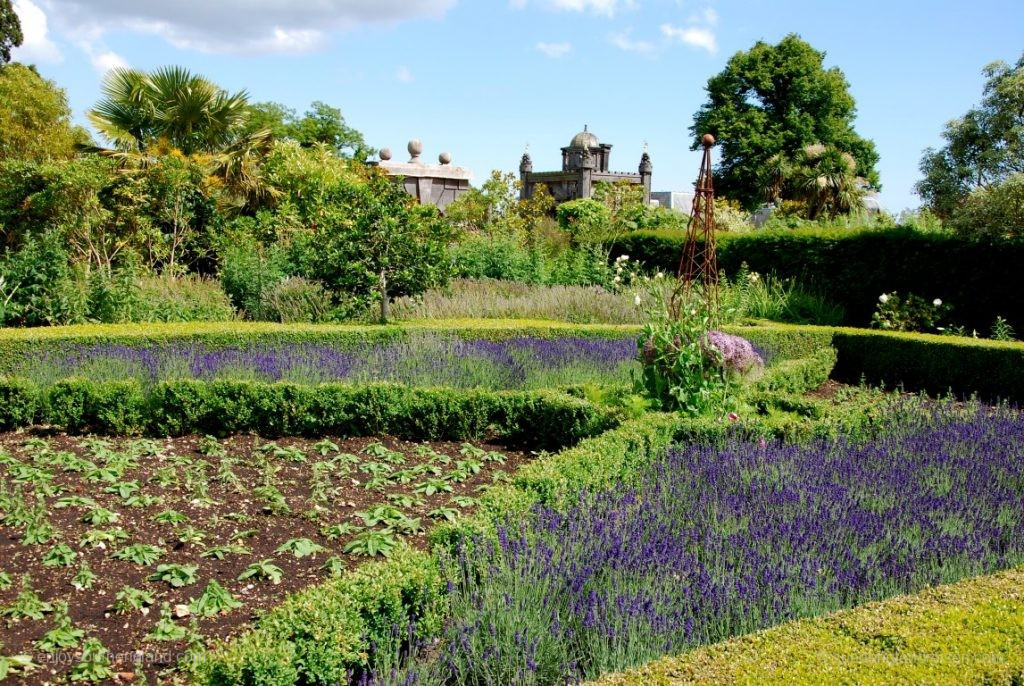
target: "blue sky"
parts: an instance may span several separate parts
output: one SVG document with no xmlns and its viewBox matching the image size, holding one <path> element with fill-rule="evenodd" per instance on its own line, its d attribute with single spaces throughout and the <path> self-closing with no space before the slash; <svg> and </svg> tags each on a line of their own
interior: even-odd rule
<svg viewBox="0 0 1024 686">
<path fill-rule="evenodd" d="M 27 40 L 14 59 L 37 64 L 40 72 L 66 89 L 77 121 L 97 101 L 103 72 L 121 63 L 146 70 L 170 63 L 187 66 L 231 90 L 246 89 L 254 101 L 274 100 L 302 112 L 315 99 L 337 106 L 373 147 L 391 147 L 400 160 L 409 137 L 422 138 L 428 159 L 447 150 L 481 182 L 493 168 L 514 172 L 527 143 L 537 171 L 559 168 L 561 148 L 586 124 L 605 142 L 613 144 L 612 168 L 634 171 L 646 141 L 654 164 L 654 190 L 690 189 L 699 167 L 699 154 L 689 151 L 688 126 L 705 97 L 703 86 L 737 51 L 796 32 L 826 55 L 826 65 L 843 69 L 858 107 L 857 132 L 875 141 L 881 156 L 882 204 L 894 213 L 920 204 L 913 190 L 922 149 L 940 144 L 943 124 L 979 102 L 983 80 L 981 69 L 992 60 L 1015 62 L 1024 50 L 1024 2 L 875 1 L 579 0 L 102 0 L 14 0 Z"/>
</svg>

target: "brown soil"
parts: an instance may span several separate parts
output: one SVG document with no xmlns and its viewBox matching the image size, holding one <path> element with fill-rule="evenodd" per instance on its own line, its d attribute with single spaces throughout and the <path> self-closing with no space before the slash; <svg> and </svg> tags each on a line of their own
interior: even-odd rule
<svg viewBox="0 0 1024 686">
<path fill-rule="evenodd" d="M 324 446 L 325 457 L 314 439 L 279 439 L 273 445 L 300 452 L 258 450 L 269 442 L 251 434 L 220 440 L 227 458 L 207 449 L 201 436 L 151 441 L 12 434 L 0 434 L 0 570 L 13 578 L 10 586 L 0 591 L 0 612 L 11 606 L 21 592 L 23 577 L 42 601 L 67 601 L 72 624 L 116 656 L 112 669 L 138 681 L 153 681 L 188 649 L 187 641 L 156 641 L 145 638 L 160 619 L 161 604 L 188 605 L 215 579 L 245 606 L 211 618 L 177 617 L 174 623 L 187 628 L 193 620 L 204 639 L 223 639 L 244 631 L 260 613 L 280 602 L 286 594 L 325 580 L 332 576 L 322 565 L 337 554 L 349 569 L 368 558 L 342 552 L 357 534 L 351 533 L 331 540 L 321 532 L 322 527 L 344 523 L 381 531 L 385 522 L 369 527 L 358 514 L 380 504 L 392 505 L 408 518 L 419 518 L 423 531 L 393 535 L 423 549 L 432 509 L 450 508 L 464 514 L 473 504 L 452 499 L 474 496 L 502 473 L 510 473 L 533 456 L 494 445 L 473 445 L 505 456 L 504 462 L 461 454 L 463 444 L 446 442 L 412 443 L 392 438 L 328 439 L 339 447 Z M 76 648 L 55 655 L 33 645 L 55 625 L 52 611 L 41 620 L 0 617 L 0 655 L 32 655 L 39 667 L 23 678 L 25 683 L 63 681 Z M 26 525 L 9 516 L 18 499 L 31 509 L 39 498 L 44 516 L 56 532 L 53 540 L 25 545 Z M 179 588 L 148 578 L 160 564 L 196 565 L 195 582 Z M 68 452 L 100 468 L 132 454 L 137 464 L 106 481 L 89 467 L 67 472 Z M 91 508 L 82 506 L 55 507 L 60 498 L 86 496 L 118 516 L 109 524 L 88 524 L 82 520 Z M 114 612 L 115 596 L 125 585 L 149 592 L 156 601 L 145 610 Z M 160 558 L 149 566 L 112 558 L 112 554 L 130 544 L 152 544 L 164 550 Z M 283 571 L 280 581 L 237 578 L 250 564 L 269 559 Z M 301 559 L 288 552 L 275 552 L 285 541 L 306 537 L 327 550 Z M 70 566 L 45 566 L 42 561 L 55 544 L 63 542 L 77 553 Z M 117 529 L 127 531 L 127 539 L 98 546 L 81 543 L 88 531 Z M 270 483 L 280 491 L 292 512 L 273 514 L 258 489 Z M 322 472 L 327 480 L 321 513 L 311 517 L 314 471 Z M 246 546 L 250 554 L 229 554 L 222 560 L 200 556 L 206 549 L 235 542 Z M 90 589 L 76 591 L 71 581 L 85 561 L 97 578 Z M 187 525 L 204 534 L 203 543 L 180 542 L 180 531 Z M 416 493 L 416 488 L 432 478 L 452 492 Z M 153 520 L 169 509 L 189 518 L 177 525 Z M 411 476 L 403 471 L 429 467 L 441 473 Z M 363 470 L 378 470 L 385 481 L 368 490 L 373 475 Z M 154 496 L 158 501 L 132 505 L 132 496 Z M 398 465 L 395 454 L 372 455 L 381 445 L 405 459 Z M 233 482 L 220 472 L 225 462 L 237 479 Z M 358 457 L 335 460 L 333 469 L 326 466 L 341 453 Z M 45 473 L 33 484 L 34 467 Z M 450 459 L 424 454 L 426 447 Z M 412 505 L 388 499 L 413 498 Z M 125 497 L 133 481 L 140 487 Z M 458 466 L 468 458 L 478 464 Z M 307 461 L 292 461 L 301 454 Z"/>
</svg>

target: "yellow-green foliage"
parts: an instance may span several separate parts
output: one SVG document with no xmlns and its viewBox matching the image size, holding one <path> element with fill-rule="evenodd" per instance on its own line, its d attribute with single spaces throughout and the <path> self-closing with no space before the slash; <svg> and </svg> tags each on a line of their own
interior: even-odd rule
<svg viewBox="0 0 1024 686">
<path fill-rule="evenodd" d="M 793 622 L 660 660 L 621 674 L 606 676 L 594 682 L 594 686 L 661 686 L 691 684 L 807 685 L 832 684 L 884 685 L 901 684 L 959 685 L 964 684 L 1020 684 L 1024 676 L 1024 567 L 1006 572 L 929 589 L 920 593 L 869 604 L 816 619 Z"/>
</svg>

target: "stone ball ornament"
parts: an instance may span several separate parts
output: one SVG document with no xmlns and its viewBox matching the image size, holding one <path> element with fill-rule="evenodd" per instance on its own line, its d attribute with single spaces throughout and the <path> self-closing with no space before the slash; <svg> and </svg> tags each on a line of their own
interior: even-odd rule
<svg viewBox="0 0 1024 686">
<path fill-rule="evenodd" d="M 702 144 L 706 147 L 710 147 L 714 145 L 716 141 L 715 137 L 711 134 L 704 134 L 702 138 Z"/>
<path fill-rule="evenodd" d="M 389 161 L 392 157 L 392 153 L 390 148 L 382 148 L 379 152 L 379 156 L 380 160 L 385 161 Z"/>
<path fill-rule="evenodd" d="M 450 164 L 452 160 L 452 155 L 448 152 L 441 152 L 438 157 L 439 163 L 442 165 L 446 165 Z"/>
</svg>

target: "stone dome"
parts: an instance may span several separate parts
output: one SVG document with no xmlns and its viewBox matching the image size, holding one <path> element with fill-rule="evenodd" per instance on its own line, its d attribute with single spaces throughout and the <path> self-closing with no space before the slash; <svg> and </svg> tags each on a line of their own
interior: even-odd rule
<svg viewBox="0 0 1024 686">
<path fill-rule="evenodd" d="M 599 140 L 597 136 L 591 132 L 589 132 L 585 124 L 584 130 L 576 134 L 572 139 L 569 145 L 572 148 L 591 148 L 599 146 Z"/>
</svg>

